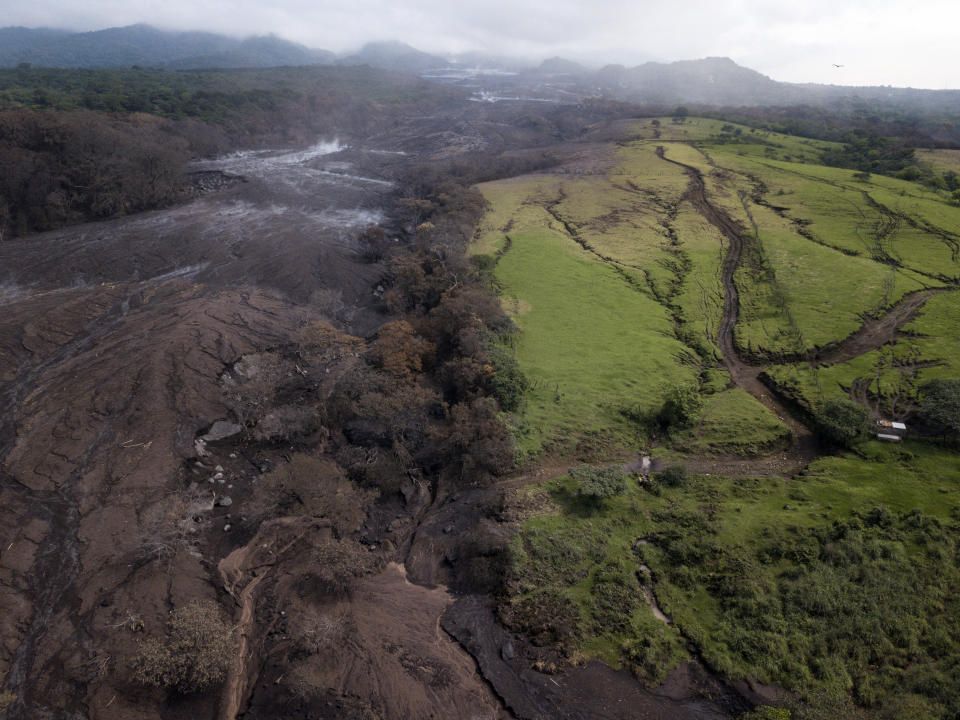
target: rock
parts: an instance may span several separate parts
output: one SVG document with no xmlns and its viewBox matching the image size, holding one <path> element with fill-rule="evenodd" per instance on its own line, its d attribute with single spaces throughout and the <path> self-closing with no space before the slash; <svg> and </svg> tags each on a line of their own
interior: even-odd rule
<svg viewBox="0 0 960 720">
<path fill-rule="evenodd" d="M 223 528 L 224 532 L 229 532 L 231 528 L 231 526 L 228 522 L 228 524 L 225 524 Z"/>
<path fill-rule="evenodd" d="M 206 442 L 201 438 L 197 438 L 195 441 L 195 449 L 197 457 L 203 457 L 209 454 L 206 450 Z"/>
<path fill-rule="evenodd" d="M 216 465 L 214 469 L 216 473 L 222 473 L 224 470 L 224 468 L 220 465 Z"/>
<path fill-rule="evenodd" d="M 228 507 L 232 505 L 232 500 L 230 496 L 224 496 L 219 498 L 216 502 L 217 505 L 223 507 Z"/>
<path fill-rule="evenodd" d="M 515 654 L 514 648 L 511 641 L 510 643 L 509 641 L 501 647 L 500 653 L 503 660 L 510 660 L 514 658 Z"/>
<path fill-rule="evenodd" d="M 443 530 L 444 533 L 447 534 L 451 533 L 454 529 L 454 526 L 451 524 L 444 527 Z"/>
<path fill-rule="evenodd" d="M 222 472 L 217 472 L 212 476 L 214 480 L 222 480 L 224 476 Z"/>
<path fill-rule="evenodd" d="M 224 420 L 217 420 L 202 438 L 205 442 L 216 442 L 236 435 L 243 430 L 243 426 Z"/>
</svg>

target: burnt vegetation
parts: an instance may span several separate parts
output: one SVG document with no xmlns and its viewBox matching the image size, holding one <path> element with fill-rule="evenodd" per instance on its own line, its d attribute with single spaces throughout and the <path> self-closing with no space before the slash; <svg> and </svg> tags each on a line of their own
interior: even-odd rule
<svg viewBox="0 0 960 720">
<path fill-rule="evenodd" d="M 190 194 L 187 161 L 236 149 L 305 143 L 324 133 L 368 133 L 384 127 L 414 104 L 423 110 L 461 101 L 463 93 L 372 68 L 279 68 L 267 70 L 173 71 L 139 69 L 119 70 L 74 70 L 24 67 L 0 72 L 0 237 L 12 237 L 168 205 Z"/>
</svg>

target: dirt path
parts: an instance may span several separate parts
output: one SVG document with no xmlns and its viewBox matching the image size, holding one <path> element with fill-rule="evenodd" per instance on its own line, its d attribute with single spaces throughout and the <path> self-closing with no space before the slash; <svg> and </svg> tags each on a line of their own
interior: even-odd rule
<svg viewBox="0 0 960 720">
<path fill-rule="evenodd" d="M 848 361 L 882 346 L 895 340 L 900 332 L 900 328 L 913 319 L 920 308 L 936 293 L 932 289 L 906 294 L 901 300 L 879 317 L 867 317 L 857 331 L 835 345 L 826 348 L 811 355 L 807 358 L 813 365 L 829 364 Z"/>
<path fill-rule="evenodd" d="M 659 146 L 655 152 L 663 160 L 683 168 L 690 180 L 683 198 L 691 203 L 698 212 L 728 240 L 729 248 L 724 258 L 721 270 L 721 278 L 724 291 L 724 300 L 722 316 L 718 331 L 718 342 L 724 362 L 734 384 L 751 394 L 791 429 L 794 438 L 791 452 L 805 455 L 810 441 L 811 432 L 793 410 L 780 401 L 758 378 L 762 368 L 748 364 L 740 357 L 734 341 L 734 330 L 738 319 L 739 307 L 739 297 L 734 275 L 739 266 L 746 241 L 741 228 L 725 211 L 711 204 L 707 197 L 702 175 L 698 169 L 667 157 L 663 147 Z"/>
<path fill-rule="evenodd" d="M 237 637 L 236 651 L 223 688 L 218 716 L 219 720 L 234 720 L 246 703 L 257 668 L 251 666 L 251 662 L 256 656 L 251 645 L 259 638 L 255 622 L 258 586 L 291 549 L 295 547 L 309 533 L 314 533 L 328 525 L 308 518 L 282 517 L 264 523 L 250 542 L 232 552 L 217 565 L 225 589 L 237 603 L 235 630 Z"/>
</svg>

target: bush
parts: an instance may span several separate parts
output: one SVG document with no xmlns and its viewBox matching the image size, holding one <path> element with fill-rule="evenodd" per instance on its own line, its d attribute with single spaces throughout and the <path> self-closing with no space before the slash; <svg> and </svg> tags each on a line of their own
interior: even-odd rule
<svg viewBox="0 0 960 720">
<path fill-rule="evenodd" d="M 486 349 L 493 371 L 489 384 L 491 393 L 498 401 L 502 409 L 509 411 L 514 411 L 520 408 L 525 394 L 529 387 L 529 382 L 520 369 L 519 365 L 510 349 L 502 345 L 496 344 L 490 344 Z"/>
<path fill-rule="evenodd" d="M 578 482 L 576 493 L 578 497 L 593 502 L 600 502 L 605 499 L 623 493 L 626 488 L 625 475 L 619 467 L 614 467 L 601 469 L 588 465 L 582 465 L 570 469 L 570 476 Z"/>
<path fill-rule="evenodd" d="M 696 424 L 702 405 L 702 399 L 696 386 L 692 385 L 677 385 L 670 390 L 659 413 L 657 418 L 661 426 L 666 429 L 673 428 L 686 428 Z"/>
<path fill-rule="evenodd" d="M 778 708 L 765 705 L 761 705 L 754 709 L 753 711 L 740 716 L 739 720 L 791 720 L 791 711 L 785 708 Z"/>
<path fill-rule="evenodd" d="M 922 396 L 919 413 L 922 418 L 945 434 L 960 434 L 960 380 L 950 379 L 936 379 L 924 383 L 920 388 Z"/>
<path fill-rule="evenodd" d="M 334 596 L 343 595 L 349 592 L 363 576 L 373 572 L 379 568 L 378 559 L 358 543 L 352 540 L 330 540 L 321 543 L 317 546 L 308 572 L 301 583 L 302 589 L 312 594 Z"/>
<path fill-rule="evenodd" d="M 0 712 L 4 711 L 7 707 L 17 700 L 17 696 L 7 691 L 2 691 L 0 694 Z"/>
<path fill-rule="evenodd" d="M 220 619 L 218 605 L 209 601 L 195 601 L 175 610 L 170 617 L 168 637 L 164 640 L 148 639 L 142 643 L 133 665 L 135 679 L 142 684 L 176 689 L 182 693 L 205 690 L 223 681 L 234 651 L 234 644 L 230 627 Z"/>
<path fill-rule="evenodd" d="M 868 410 L 862 406 L 849 400 L 829 400 L 823 407 L 816 419 L 820 436 L 830 442 L 843 447 L 850 447 L 856 442 L 870 433 L 873 427 Z"/>
<path fill-rule="evenodd" d="M 684 465 L 677 464 L 669 466 L 661 472 L 657 474 L 656 479 L 659 482 L 670 487 L 679 487 L 686 483 L 687 475 L 687 471 Z"/>
</svg>

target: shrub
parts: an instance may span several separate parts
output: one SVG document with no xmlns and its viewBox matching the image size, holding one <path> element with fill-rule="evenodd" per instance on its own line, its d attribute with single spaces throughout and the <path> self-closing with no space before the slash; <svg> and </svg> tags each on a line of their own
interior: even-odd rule
<svg viewBox="0 0 960 720">
<path fill-rule="evenodd" d="M 820 436 L 830 442 L 843 447 L 849 447 L 867 435 L 872 429 L 869 411 L 861 405 L 848 400 L 830 400 L 824 404 L 823 408 L 817 417 L 817 425 Z"/>
<path fill-rule="evenodd" d="M 529 382 L 520 369 L 519 365 L 510 349 L 502 345 L 492 344 L 486 348 L 493 371 L 489 384 L 491 393 L 498 401 L 502 409 L 509 411 L 515 411 L 520 407 L 524 396 L 529 387 Z"/>
<path fill-rule="evenodd" d="M 220 619 L 219 610 L 215 603 L 208 601 L 194 601 L 173 611 L 169 624 L 169 631 L 165 640 L 149 639 L 142 643 L 133 665 L 135 679 L 142 684 L 176 689 L 182 693 L 205 690 L 223 681 L 234 651 L 234 644 L 230 627 Z"/>
<path fill-rule="evenodd" d="M 684 465 L 677 464 L 666 467 L 662 472 L 658 473 L 656 478 L 658 482 L 670 487 L 679 487 L 685 484 L 687 477 L 687 471 Z"/>
<path fill-rule="evenodd" d="M 625 476 L 619 467 L 614 467 L 601 469 L 588 465 L 582 465 L 570 469 L 570 476 L 578 482 L 576 493 L 578 497 L 593 502 L 600 502 L 605 499 L 622 493 L 626 490 Z"/>
<path fill-rule="evenodd" d="M 301 584 L 301 588 L 308 593 L 332 596 L 347 594 L 363 576 L 378 569 L 378 559 L 358 543 L 352 540 L 330 540 L 320 543 L 316 548 L 309 569 Z"/>
<path fill-rule="evenodd" d="M 960 380 L 950 379 L 936 379 L 924 383 L 920 388 L 922 396 L 919 413 L 924 420 L 939 429 L 945 434 L 960 434 Z"/>
<path fill-rule="evenodd" d="M 752 711 L 741 716 L 739 720 L 791 720 L 791 711 L 785 708 L 778 708 L 765 705 L 760 705 Z"/>
<path fill-rule="evenodd" d="M 4 711 L 7 707 L 17 700 L 17 696 L 7 691 L 2 691 L 0 694 L 0 712 Z"/>
<path fill-rule="evenodd" d="M 670 390 L 658 415 L 658 420 L 663 428 L 686 428 L 692 426 L 697 420 L 703 404 L 697 386 L 685 384 L 675 386 Z"/>
<path fill-rule="evenodd" d="M 513 599 L 500 607 L 500 620 L 510 629 L 525 633 L 534 645 L 540 647 L 552 645 L 568 653 L 574 649 L 581 636 L 581 617 L 579 609 L 574 602 L 554 588 L 545 588 L 525 597 Z"/>
</svg>

